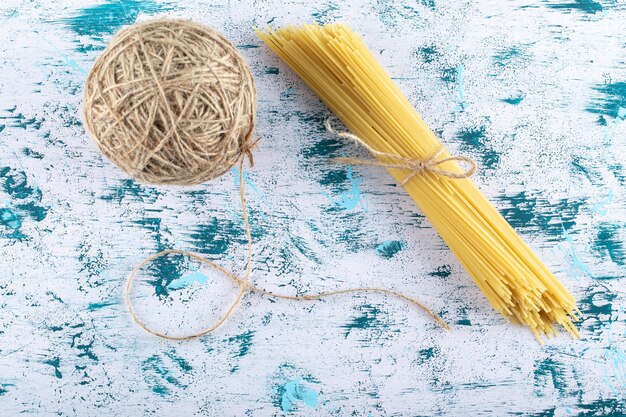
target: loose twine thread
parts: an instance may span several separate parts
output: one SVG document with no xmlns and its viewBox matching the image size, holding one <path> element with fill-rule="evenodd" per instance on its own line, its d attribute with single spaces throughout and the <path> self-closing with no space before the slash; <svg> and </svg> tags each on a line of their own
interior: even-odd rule
<svg viewBox="0 0 626 417">
<path fill-rule="evenodd" d="M 350 293 L 365 292 L 374 292 L 394 296 L 410 303 L 421 309 L 444 329 L 450 330 L 450 326 L 441 318 L 418 300 L 400 292 L 384 288 L 372 287 L 359 287 L 341 290 L 329 291 L 309 295 L 295 296 L 275 293 L 259 287 L 249 282 L 249 278 L 251 274 L 252 252 L 252 239 L 245 196 L 245 188 L 243 172 L 245 158 L 241 157 L 239 164 L 239 193 L 245 232 L 247 240 L 247 251 L 246 268 L 242 278 L 199 254 L 187 251 L 174 249 L 162 251 L 145 259 L 132 270 L 128 277 L 125 289 L 125 301 L 132 319 L 144 330 L 156 336 L 174 341 L 188 340 L 206 335 L 216 330 L 231 316 L 243 297 L 248 292 L 254 292 L 276 298 L 299 301 L 316 300 L 331 296 Z M 192 334 L 179 336 L 174 336 L 152 329 L 142 320 L 138 316 L 133 308 L 130 296 L 133 282 L 137 274 L 145 265 L 158 258 L 169 255 L 170 254 L 179 254 L 188 256 L 222 273 L 239 286 L 239 290 L 234 300 L 223 316 L 210 327 Z"/>
<path fill-rule="evenodd" d="M 417 306 L 443 328 L 449 329 L 448 324 L 419 301 L 402 293 L 384 288 L 362 287 L 298 296 L 273 293 L 248 282 L 252 269 L 252 238 L 247 209 L 243 169 L 246 157 L 253 167 L 252 149 L 257 142 L 251 139 L 255 123 L 256 93 L 253 79 L 243 58 L 229 41 L 211 28 L 183 20 L 162 19 L 129 27 L 119 32 L 96 62 L 87 79 L 85 88 L 84 109 L 85 126 L 103 153 L 132 177 L 151 184 L 197 184 L 221 175 L 239 163 L 239 193 L 247 244 L 246 269 L 241 277 L 196 253 L 174 249 L 162 251 L 145 259 L 132 269 L 127 280 L 124 297 L 132 319 L 148 333 L 170 340 L 187 340 L 208 334 L 220 327 L 233 313 L 246 292 L 254 292 L 277 298 L 300 301 L 315 300 L 341 294 L 361 292 L 375 292 L 397 297 Z M 188 335 L 172 335 L 152 329 L 137 314 L 132 303 L 132 285 L 138 273 L 147 263 L 171 254 L 185 255 L 224 274 L 239 288 L 234 300 L 219 319 L 208 328 Z M 467 178 L 475 172 L 475 163 L 467 157 L 452 157 L 439 160 L 443 148 L 426 160 L 416 160 L 374 150 L 359 138 L 347 132 L 336 132 L 327 120 L 325 124 L 329 132 L 355 141 L 375 155 L 390 162 L 372 161 L 350 158 L 340 158 L 334 162 L 410 170 L 402 185 L 420 173 L 433 173 L 453 179 Z M 452 160 L 471 163 L 471 168 L 460 174 L 437 168 L 441 163 Z"/>
<path fill-rule="evenodd" d="M 374 292 L 394 296 L 404 300 L 420 308 L 437 323 L 446 330 L 450 330 L 450 326 L 440 317 L 418 300 L 403 293 L 385 288 L 373 287 L 359 287 L 341 290 L 329 291 L 309 295 L 295 296 L 275 293 L 259 287 L 249 282 L 249 278 L 251 274 L 252 252 L 252 238 L 247 209 L 243 171 L 245 159 L 242 154 L 239 163 L 239 193 L 245 232 L 247 240 L 247 252 L 246 267 L 243 277 L 238 276 L 202 256 L 192 252 L 173 249 L 160 252 L 147 258 L 133 269 L 128 278 L 125 293 L 125 301 L 131 316 L 136 323 L 146 331 L 154 335 L 171 340 L 187 340 L 203 336 L 216 330 L 231 316 L 246 292 L 254 292 L 276 298 L 299 301 L 316 300 L 331 296 L 350 293 L 365 292 Z M 234 300 L 224 315 L 208 328 L 189 335 L 173 336 L 151 329 L 138 316 L 132 306 L 130 298 L 132 284 L 137 273 L 148 263 L 158 258 L 171 254 L 179 254 L 188 256 L 221 272 L 239 286 L 239 290 Z M 477 164 L 473 159 L 463 156 L 454 156 L 441 159 L 436 159 L 445 151 L 443 147 L 430 157 L 424 160 L 407 158 L 394 154 L 377 151 L 367 144 L 359 137 L 348 132 L 337 132 L 332 126 L 328 118 L 324 124 L 327 131 L 336 136 L 352 140 L 366 149 L 374 155 L 396 161 L 391 163 L 354 158 L 336 158 L 332 161 L 339 163 L 352 164 L 409 170 L 412 172 L 401 182 L 402 186 L 419 174 L 429 172 L 453 179 L 462 179 L 467 178 L 474 174 L 477 168 Z M 454 173 L 437 167 L 447 161 L 457 161 L 469 163 L 470 167 L 461 173 Z M 254 161 L 250 160 L 251 167 Z"/>
</svg>

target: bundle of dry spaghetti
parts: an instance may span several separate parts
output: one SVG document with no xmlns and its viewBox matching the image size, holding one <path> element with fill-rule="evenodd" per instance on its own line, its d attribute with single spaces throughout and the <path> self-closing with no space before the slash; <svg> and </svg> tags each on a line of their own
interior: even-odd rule
<svg viewBox="0 0 626 417">
<path fill-rule="evenodd" d="M 501 312 L 510 321 L 527 325 L 541 343 L 543 335 L 550 337 L 556 333 L 555 324 L 560 324 L 575 338 L 581 337 L 574 323 L 580 314 L 573 297 L 532 251 L 478 189 L 449 154 L 367 48 L 363 40 L 344 24 L 331 24 L 326 26 L 306 25 L 258 32 L 259 37 L 298 74 L 346 125 L 355 135 L 346 135 L 362 141 L 378 160 L 378 165 L 384 166 L 406 190 L 460 261 L 495 309 Z M 436 165 L 437 169 L 424 169 L 424 161 Z"/>
</svg>

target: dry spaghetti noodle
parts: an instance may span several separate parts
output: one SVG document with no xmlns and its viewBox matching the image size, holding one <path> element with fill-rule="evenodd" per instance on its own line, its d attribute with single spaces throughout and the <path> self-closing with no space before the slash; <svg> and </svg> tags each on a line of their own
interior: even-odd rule
<svg viewBox="0 0 626 417">
<path fill-rule="evenodd" d="M 542 342 L 542 335 L 550 337 L 556 333 L 555 324 L 560 324 L 574 337 L 581 337 L 574 323 L 580 315 L 574 298 L 522 240 L 506 221 L 468 178 L 450 178 L 431 171 L 424 171 L 410 177 L 403 186 L 430 221 L 496 310 L 512 321 L 528 326 L 538 340 Z M 257 31 L 260 38 L 298 74 L 360 140 L 375 151 L 374 155 L 400 184 L 407 178 L 407 171 L 401 167 L 395 167 L 385 154 L 408 160 L 428 160 L 436 153 L 441 160 L 451 158 L 447 151 L 440 152 L 442 145 L 367 48 L 362 39 L 342 23 L 322 26 L 314 25 L 290 26 L 276 30 Z M 464 172 L 454 160 L 449 159 L 439 164 L 441 169 L 461 176 Z"/>
</svg>

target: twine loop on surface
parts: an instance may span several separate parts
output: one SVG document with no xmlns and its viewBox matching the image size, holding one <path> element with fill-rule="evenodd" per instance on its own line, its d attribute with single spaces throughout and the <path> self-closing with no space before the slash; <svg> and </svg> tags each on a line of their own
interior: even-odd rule
<svg viewBox="0 0 626 417">
<path fill-rule="evenodd" d="M 250 283 L 249 279 L 252 269 L 252 239 L 245 196 L 244 183 L 244 158 L 242 157 L 239 164 L 239 193 L 242 210 L 242 214 L 247 241 L 247 251 L 246 268 L 242 278 L 217 264 L 196 253 L 174 249 L 162 251 L 147 258 L 133 268 L 128 277 L 124 295 L 126 304 L 133 320 L 146 331 L 156 336 L 171 340 L 188 340 L 206 335 L 216 330 L 232 315 L 244 296 L 248 292 L 255 292 L 271 297 L 297 301 L 316 300 L 331 296 L 350 293 L 365 292 L 374 292 L 396 297 L 404 300 L 422 310 L 438 324 L 448 331 L 451 327 L 436 314 L 418 300 L 400 292 L 384 288 L 370 287 L 361 287 L 330 291 L 307 295 L 297 296 L 273 293 Z M 132 284 L 138 272 L 146 265 L 156 259 L 170 254 L 179 254 L 188 256 L 222 273 L 233 281 L 239 288 L 234 300 L 223 315 L 210 327 L 192 334 L 179 336 L 174 336 L 151 329 L 136 313 L 131 300 Z"/>
<path fill-rule="evenodd" d="M 240 158 L 239 169 L 239 193 L 242 210 L 242 214 L 247 241 L 247 255 L 246 268 L 242 278 L 234 274 L 221 266 L 198 254 L 192 252 L 174 249 L 166 250 L 159 252 L 145 259 L 132 270 L 128 277 L 124 296 L 126 305 L 133 320 L 146 331 L 156 336 L 171 340 L 187 340 L 203 336 L 214 331 L 222 325 L 231 315 L 240 302 L 245 293 L 252 288 L 257 288 L 250 285 L 248 281 L 251 273 L 252 251 L 252 239 L 248 216 L 246 200 L 245 199 L 243 170 L 244 166 L 244 158 L 242 153 Z M 137 274 L 144 266 L 158 258 L 169 255 L 170 254 L 178 254 L 185 255 L 209 266 L 225 275 L 238 285 L 239 289 L 235 298 L 223 316 L 216 321 L 213 325 L 201 331 L 189 335 L 179 336 L 172 336 L 152 329 L 135 313 L 131 299 L 132 284 Z M 250 162 L 252 164 L 251 156 L 249 156 Z"/>
<path fill-rule="evenodd" d="M 395 169 L 407 170 L 411 172 L 399 183 L 402 186 L 406 185 L 411 179 L 420 174 L 427 173 L 431 173 L 446 177 L 453 179 L 463 179 L 471 177 L 477 171 L 477 163 L 471 158 L 464 156 L 452 156 L 441 159 L 437 159 L 446 151 L 442 145 L 436 152 L 426 159 L 422 160 L 403 157 L 397 154 L 382 152 L 374 149 L 359 137 L 349 132 L 338 132 L 332 126 L 328 118 L 324 124 L 327 131 L 332 134 L 340 137 L 352 140 L 369 151 L 373 155 L 389 162 L 385 162 L 378 160 L 369 160 L 357 158 L 346 157 L 334 158 L 333 161 L 341 164 L 374 166 Z M 470 165 L 466 170 L 460 173 L 440 168 L 439 165 L 449 161 L 464 162 Z"/>
</svg>

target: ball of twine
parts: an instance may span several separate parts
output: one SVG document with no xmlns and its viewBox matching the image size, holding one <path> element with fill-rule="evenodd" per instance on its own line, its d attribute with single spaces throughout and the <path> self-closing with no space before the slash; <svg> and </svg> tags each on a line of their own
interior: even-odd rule
<svg viewBox="0 0 626 417">
<path fill-rule="evenodd" d="M 89 75 L 85 87 L 84 116 L 87 129 L 104 155 L 110 159 L 131 176 L 145 183 L 191 185 L 217 177 L 228 171 L 245 153 L 251 158 L 252 134 L 255 123 L 256 103 L 256 92 L 249 68 L 234 46 L 220 34 L 208 27 L 184 20 L 158 20 L 132 26 L 119 32 L 96 62 Z"/>
</svg>

